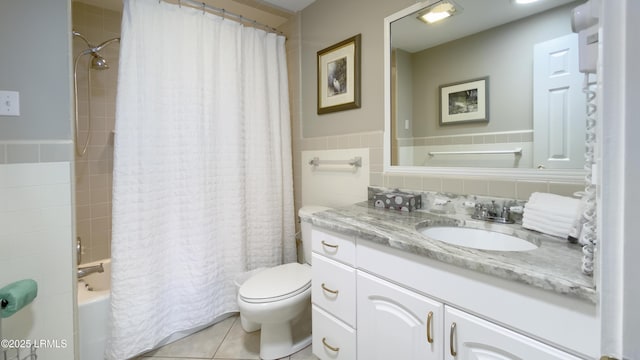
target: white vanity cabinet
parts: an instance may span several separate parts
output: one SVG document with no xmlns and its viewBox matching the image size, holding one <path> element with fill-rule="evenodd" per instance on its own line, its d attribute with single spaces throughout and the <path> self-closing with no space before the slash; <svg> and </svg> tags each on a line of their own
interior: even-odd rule
<svg viewBox="0 0 640 360">
<path fill-rule="evenodd" d="M 357 348 L 358 358 L 371 360 L 404 359 L 439 360 L 443 359 L 443 348 L 444 344 L 443 333 L 443 304 L 396 285 L 390 283 L 362 271 L 358 271 L 357 280 L 357 325 L 358 329 L 357 338 Z"/>
<path fill-rule="evenodd" d="M 595 305 L 587 302 L 540 289 L 462 268 L 359 238 L 352 238 L 322 231 L 314 231 L 313 243 L 319 242 L 320 248 L 314 248 L 312 273 L 313 331 L 313 353 L 321 359 L 351 359 L 372 360 L 379 359 L 506 360 L 510 359 L 561 360 L 574 360 L 595 357 L 598 351 L 599 323 Z M 348 251 L 341 253 L 343 247 Z"/>
<path fill-rule="evenodd" d="M 350 237 L 312 229 L 312 317 L 312 348 L 315 355 L 322 359 L 329 359 L 352 360 L 356 359 L 356 281 L 355 258 L 355 239 Z"/>
</svg>

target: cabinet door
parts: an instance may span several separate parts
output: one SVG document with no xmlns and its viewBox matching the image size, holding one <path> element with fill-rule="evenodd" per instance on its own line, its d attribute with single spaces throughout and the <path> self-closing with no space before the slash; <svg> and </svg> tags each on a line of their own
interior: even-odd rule
<svg viewBox="0 0 640 360">
<path fill-rule="evenodd" d="M 458 359 L 471 360 L 526 360 L 532 359 L 539 360 L 578 360 L 579 358 L 507 329 L 464 312 L 447 306 L 445 312 L 445 359 L 450 360 Z"/>
<path fill-rule="evenodd" d="M 443 324 L 443 304 L 363 272 L 358 271 L 357 280 L 357 345 L 358 359 L 376 360 L 403 359 L 407 360 L 416 359 L 442 359 L 444 341 L 442 328 Z"/>
</svg>

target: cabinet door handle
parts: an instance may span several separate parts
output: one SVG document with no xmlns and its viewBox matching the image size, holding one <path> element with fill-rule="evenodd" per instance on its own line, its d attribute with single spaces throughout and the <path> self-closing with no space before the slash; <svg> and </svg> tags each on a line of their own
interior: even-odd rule
<svg viewBox="0 0 640 360">
<path fill-rule="evenodd" d="M 336 249 L 338 249 L 339 245 L 330 244 L 326 242 L 323 240 L 322 239 L 321 244 L 324 246 Z"/>
<path fill-rule="evenodd" d="M 339 291 L 338 290 L 334 290 L 330 289 L 325 286 L 325 283 L 323 283 L 322 282 L 321 287 L 323 290 L 332 294 L 338 295 Z"/>
<path fill-rule="evenodd" d="M 327 345 L 326 338 L 327 337 L 323 337 L 322 342 L 325 347 L 334 352 L 339 352 L 340 348 L 338 347 L 334 347 L 328 344 Z"/>
<path fill-rule="evenodd" d="M 427 322 L 426 326 L 427 330 L 427 339 L 428 343 L 433 343 L 432 331 L 432 327 L 433 313 L 431 310 L 428 314 L 427 318 Z"/>
<path fill-rule="evenodd" d="M 454 321 L 451 326 L 450 333 L 450 354 L 454 357 L 458 356 L 457 355 L 457 353 L 454 348 L 454 336 L 456 329 L 456 324 Z"/>
</svg>

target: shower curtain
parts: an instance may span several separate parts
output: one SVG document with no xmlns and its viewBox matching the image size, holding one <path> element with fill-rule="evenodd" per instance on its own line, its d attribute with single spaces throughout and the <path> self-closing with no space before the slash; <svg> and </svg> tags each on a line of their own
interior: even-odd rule
<svg viewBox="0 0 640 360">
<path fill-rule="evenodd" d="M 296 260 L 289 107 L 284 37 L 249 27 L 197 9 L 151 0 L 129 0 L 124 3 L 115 127 L 113 196 L 111 334 L 106 355 L 108 359 L 126 359 L 152 348 L 172 334 L 208 324 L 225 313 L 238 311 L 233 280 L 242 271 Z"/>
</svg>

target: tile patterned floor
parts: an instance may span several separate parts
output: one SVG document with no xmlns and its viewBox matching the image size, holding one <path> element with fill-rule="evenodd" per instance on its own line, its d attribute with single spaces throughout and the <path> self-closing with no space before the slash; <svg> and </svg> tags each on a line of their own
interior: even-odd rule
<svg viewBox="0 0 640 360">
<path fill-rule="evenodd" d="M 135 360 L 181 360 L 185 359 L 194 360 L 259 360 L 259 332 L 246 333 L 242 330 L 239 317 L 233 316 L 199 332 L 146 354 Z M 311 351 L 311 345 L 301 351 L 283 359 L 284 360 L 319 360 Z"/>
</svg>

